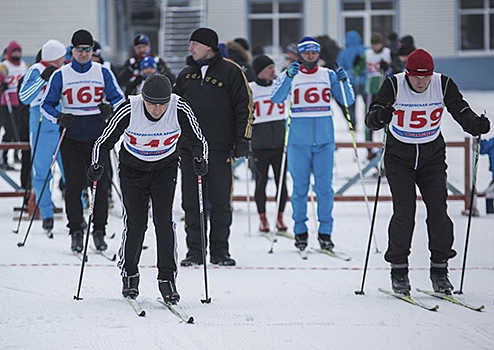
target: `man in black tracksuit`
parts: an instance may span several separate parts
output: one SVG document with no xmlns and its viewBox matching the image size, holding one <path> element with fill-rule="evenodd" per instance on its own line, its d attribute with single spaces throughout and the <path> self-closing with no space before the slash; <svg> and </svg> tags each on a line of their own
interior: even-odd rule
<svg viewBox="0 0 494 350">
<path fill-rule="evenodd" d="M 173 90 L 190 104 L 208 142 L 210 150 L 208 174 L 205 178 L 205 186 L 209 188 L 210 216 L 210 260 L 212 264 L 227 265 L 235 265 L 235 261 L 230 257 L 228 240 L 232 221 L 231 197 L 232 191 L 232 155 L 238 158 L 249 154 L 249 141 L 251 137 L 253 117 L 252 113 L 253 107 L 251 92 L 244 74 L 237 64 L 222 58 L 219 50 L 217 33 L 208 28 L 199 28 L 191 34 L 189 49 L 192 55 L 187 58 L 187 66 L 179 73 Z M 187 237 L 188 252 L 186 258 L 180 262 L 182 266 L 198 265 L 203 263 L 199 214 L 197 178 L 192 168 L 192 154 L 179 142 L 179 149 L 181 158 L 182 186 L 182 206 L 185 212 L 185 226 Z"/>
<path fill-rule="evenodd" d="M 88 176 L 91 181 L 98 181 L 103 174 L 102 168 L 108 164 L 108 152 L 124 133 L 124 138 L 119 157 L 119 172 L 123 206 L 124 230 L 122 234 L 122 243 L 119 253 L 120 259 L 118 264 L 123 280 L 123 288 L 122 292 L 125 297 L 136 298 L 138 294 L 139 274 L 138 266 L 148 219 L 148 203 L 151 198 L 157 245 L 159 288 L 165 302 L 177 303 L 179 298 L 175 285 L 177 270 L 177 244 L 175 229 L 176 225 L 172 218 L 172 209 L 178 165 L 178 154 L 177 150 L 178 138 L 189 149 L 194 158 L 189 161 L 196 174 L 203 175 L 207 172 L 208 146 L 189 105 L 180 97 L 171 93 L 171 83 L 166 76 L 159 74 L 147 79 L 140 95 L 133 96 L 118 109 L 95 144 L 92 155 L 92 164 L 88 171 Z"/>
<path fill-rule="evenodd" d="M 430 276 L 435 292 L 451 293 L 453 287 L 448 278 L 448 260 L 457 254 L 452 248 L 454 239 L 453 224 L 447 213 L 447 200 L 445 143 L 440 129 L 444 106 L 465 131 L 474 136 L 486 133 L 490 130 L 489 120 L 482 114 L 479 118 L 469 106 L 451 78 L 437 73 L 433 73 L 434 65 L 432 56 L 425 50 L 417 49 L 407 58 L 406 71 L 385 80 L 366 116 L 366 125 L 371 130 L 379 130 L 389 123 L 389 128 L 384 159 L 387 177 L 393 197 L 393 213 L 388 230 L 389 240 L 385 260 L 391 264 L 391 276 L 393 291 L 408 294 L 411 288 L 408 277 L 408 259 L 415 222 L 416 202 L 415 186 L 418 185 L 427 209 L 427 223 L 431 264 Z"/>
</svg>

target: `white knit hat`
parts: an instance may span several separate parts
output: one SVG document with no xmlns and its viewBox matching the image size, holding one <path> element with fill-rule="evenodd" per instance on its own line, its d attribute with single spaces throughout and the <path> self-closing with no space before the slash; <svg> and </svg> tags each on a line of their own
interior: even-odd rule
<svg viewBox="0 0 494 350">
<path fill-rule="evenodd" d="M 47 62 L 54 61 L 60 58 L 65 56 L 66 52 L 66 48 L 65 47 L 60 41 L 53 39 L 51 39 L 44 44 L 42 48 L 41 57 L 43 61 Z"/>
</svg>

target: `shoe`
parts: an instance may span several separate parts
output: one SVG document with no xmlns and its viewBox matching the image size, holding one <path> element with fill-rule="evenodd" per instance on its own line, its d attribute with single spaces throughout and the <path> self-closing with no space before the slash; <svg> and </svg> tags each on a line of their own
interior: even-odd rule
<svg viewBox="0 0 494 350">
<path fill-rule="evenodd" d="M 139 287 L 139 273 L 136 273 L 138 274 L 132 276 L 126 277 L 122 277 L 122 281 L 123 285 L 122 290 L 122 295 L 127 298 L 128 297 L 132 299 L 136 299 L 139 294 L 138 285 Z"/>
<path fill-rule="evenodd" d="M 260 232 L 264 232 L 266 233 L 270 231 L 268 220 L 267 221 L 266 213 L 259 213 L 260 222 L 259 229 Z"/>
<path fill-rule="evenodd" d="M 175 283 L 173 281 L 167 280 L 158 280 L 158 286 L 164 302 L 170 304 L 175 305 L 179 302 L 180 298 L 180 296 L 176 289 Z"/>
<path fill-rule="evenodd" d="M 194 266 L 203 264 L 203 259 L 193 255 L 188 255 L 186 258 L 181 261 L 180 265 L 186 267 Z"/>
<path fill-rule="evenodd" d="M 102 230 L 96 230 L 92 232 L 93 238 L 93 240 L 96 250 L 103 251 L 107 249 L 108 248 L 107 244 L 104 240 L 105 232 Z"/>
<path fill-rule="evenodd" d="M 54 219 L 52 218 L 45 218 L 47 219 L 43 219 L 42 226 L 43 229 L 46 230 L 51 231 L 53 229 L 54 223 Z"/>
<path fill-rule="evenodd" d="M 326 250 L 331 251 L 334 249 L 334 244 L 331 239 L 331 235 L 319 233 L 318 238 L 319 243 L 322 250 Z"/>
<path fill-rule="evenodd" d="M 431 267 L 430 272 L 430 277 L 434 291 L 440 293 L 450 294 L 454 288 L 449 280 L 448 275 L 448 270 L 445 266 L 444 268 Z"/>
<path fill-rule="evenodd" d="M 401 293 L 399 294 L 409 295 L 411 290 L 410 282 L 408 276 L 408 267 L 404 267 L 406 268 L 392 268 L 391 271 L 391 276 L 392 288 L 395 293 Z"/>
<path fill-rule="evenodd" d="M 308 234 L 306 231 L 305 233 L 299 234 L 295 234 L 295 245 L 299 250 L 304 251 L 306 248 L 308 244 Z"/>
<path fill-rule="evenodd" d="M 282 232 L 286 232 L 287 231 L 287 227 L 284 222 L 283 217 L 283 212 L 279 212 L 278 214 L 276 227 L 278 231 Z"/>
<path fill-rule="evenodd" d="M 75 231 L 70 233 L 71 237 L 71 250 L 79 253 L 83 251 L 83 232 L 81 231 Z"/>
<path fill-rule="evenodd" d="M 235 260 L 231 258 L 229 254 L 227 254 L 223 255 L 211 256 L 210 262 L 215 265 L 226 266 L 234 266 L 236 265 L 236 261 Z"/>
</svg>

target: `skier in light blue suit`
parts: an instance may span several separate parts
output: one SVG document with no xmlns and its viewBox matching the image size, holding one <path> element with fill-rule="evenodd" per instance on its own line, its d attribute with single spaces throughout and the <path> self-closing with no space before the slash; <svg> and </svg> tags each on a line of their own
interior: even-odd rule
<svg viewBox="0 0 494 350">
<path fill-rule="evenodd" d="M 308 232 L 307 221 L 307 199 L 310 183 L 311 170 L 315 178 L 314 189 L 317 195 L 317 211 L 319 224 L 318 239 L 322 249 L 332 250 L 334 245 L 331 239 L 333 228 L 333 219 L 332 215 L 334 192 L 332 188 L 333 168 L 335 146 L 334 127 L 330 103 L 334 96 L 340 103 L 344 104 L 343 92 L 349 105 L 354 103 L 354 93 L 344 69 L 340 68 L 335 71 L 317 65 L 320 52 L 320 44 L 313 37 L 303 37 L 298 46 L 300 63 L 294 62 L 283 72 L 278 76 L 270 99 L 275 103 L 282 103 L 290 94 L 290 111 L 291 115 L 288 136 L 287 152 L 288 168 L 293 180 L 293 188 L 291 200 L 293 213 L 295 240 L 295 246 L 302 251 L 307 247 Z M 344 93 L 341 89 L 340 81 L 343 81 Z"/>
<path fill-rule="evenodd" d="M 31 148 L 33 152 L 37 136 L 38 140 L 33 161 L 33 185 L 39 206 L 41 216 L 43 220 L 43 228 L 50 231 L 53 227 L 54 211 L 49 182 L 53 178 L 50 167 L 60 136 L 60 127 L 41 116 L 40 107 L 45 88 L 52 73 L 63 65 L 65 53 L 65 46 L 58 41 L 52 39 L 45 43 L 41 51 L 41 61 L 31 66 L 25 74 L 23 80 L 19 94 L 20 101 L 26 105 L 30 105 L 30 119 L 29 124 Z M 60 153 L 58 153 L 57 158 L 58 165 L 62 171 L 62 179 L 63 177 L 63 170 Z M 47 176 L 49 176 L 48 182 L 41 197 L 40 196 L 43 186 Z"/>
</svg>

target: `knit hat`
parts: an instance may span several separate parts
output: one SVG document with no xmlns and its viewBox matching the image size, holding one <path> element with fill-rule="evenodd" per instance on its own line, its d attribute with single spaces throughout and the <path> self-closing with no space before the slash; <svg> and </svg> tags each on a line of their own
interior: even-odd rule
<svg viewBox="0 0 494 350">
<path fill-rule="evenodd" d="M 309 36 L 305 36 L 299 41 L 298 46 L 298 51 L 300 54 L 306 52 L 310 51 L 314 51 L 320 53 L 320 45 L 318 41 L 314 38 Z"/>
<path fill-rule="evenodd" d="M 197 28 L 192 34 L 189 41 L 195 41 L 210 47 L 215 51 L 219 50 L 218 49 L 218 37 L 217 33 L 213 30 L 209 28 Z"/>
<path fill-rule="evenodd" d="M 41 59 L 46 62 L 54 61 L 60 58 L 65 56 L 66 51 L 65 47 L 60 41 L 53 39 L 51 39 L 46 42 L 43 46 L 41 52 Z"/>
<path fill-rule="evenodd" d="M 422 49 L 417 49 L 411 53 L 407 58 L 405 70 L 406 70 L 406 75 L 411 76 L 429 76 L 433 74 L 434 64 L 432 56 L 426 51 Z"/>
<path fill-rule="evenodd" d="M 157 64 L 154 57 L 150 56 L 147 56 L 142 59 L 140 63 L 140 69 L 142 70 L 149 67 L 152 68 L 157 69 Z"/>
<path fill-rule="evenodd" d="M 142 33 L 140 33 L 136 35 L 135 36 L 133 39 L 133 45 L 136 46 L 140 44 L 146 44 L 146 45 L 150 44 L 150 40 L 148 36 Z"/>
<path fill-rule="evenodd" d="M 102 50 L 101 46 L 99 42 L 95 40 L 94 43 L 93 47 L 92 56 L 97 57 L 101 57 L 102 51 Z"/>
<path fill-rule="evenodd" d="M 91 33 L 86 30 L 82 29 L 81 29 L 73 33 L 71 42 L 73 47 L 76 47 L 80 45 L 86 45 L 93 46 L 94 42 Z"/>
<path fill-rule="evenodd" d="M 170 80 L 164 75 L 160 74 L 155 74 L 146 79 L 142 88 L 141 94 L 144 100 L 152 104 L 165 104 L 170 101 L 172 89 Z"/>
<path fill-rule="evenodd" d="M 250 50 L 250 46 L 247 40 L 243 38 L 235 38 L 233 41 L 241 45 L 244 49 L 248 51 Z"/>
<path fill-rule="evenodd" d="M 299 54 L 298 53 L 298 48 L 297 44 L 293 43 L 290 43 L 286 48 L 286 53 L 291 53 L 295 55 Z"/>
<path fill-rule="evenodd" d="M 269 57 L 265 55 L 259 55 L 254 59 L 253 64 L 253 68 L 256 75 L 257 75 L 263 71 L 266 67 L 272 64 L 274 64 L 274 61 Z"/>
</svg>

